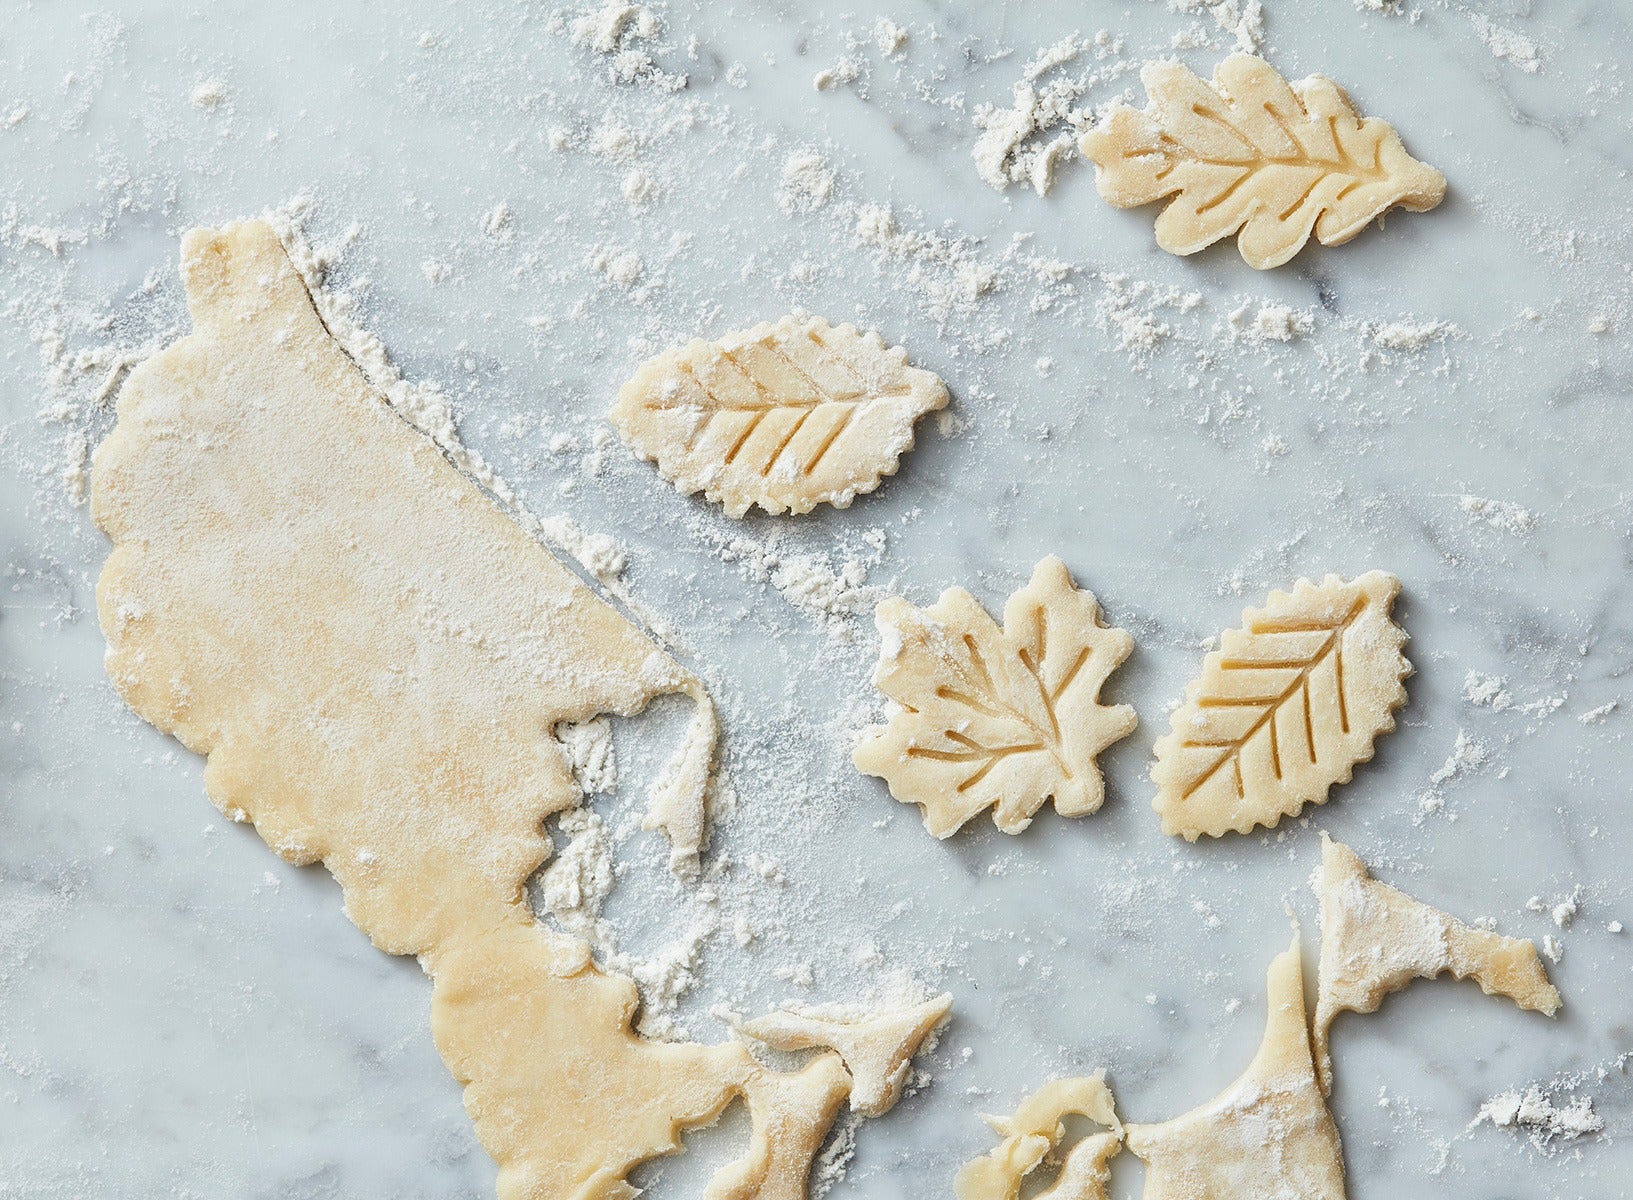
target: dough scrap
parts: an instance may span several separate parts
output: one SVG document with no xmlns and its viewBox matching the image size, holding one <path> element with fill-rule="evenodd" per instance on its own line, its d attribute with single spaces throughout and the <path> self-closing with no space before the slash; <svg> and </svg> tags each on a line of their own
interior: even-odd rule
<svg viewBox="0 0 1633 1200">
<path fill-rule="evenodd" d="M 484 1143 L 498 1160 L 504 1200 L 632 1195 L 622 1178 L 638 1161 L 676 1149 L 680 1131 L 713 1121 L 736 1097 L 746 1098 L 757 1125 L 751 1155 L 715 1193 L 799 1196 L 812 1153 L 850 1086 L 837 1055 L 823 1056 L 795 1078 L 768 1073 L 739 1045 L 654 1044 L 633 1034 L 634 985 L 596 969 L 586 943 L 536 924 L 523 885 L 548 854 L 543 819 L 581 801 L 554 727 L 605 712 L 632 715 L 658 693 L 683 692 L 698 701 L 701 737 L 712 745 L 713 714 L 700 684 L 517 525 L 390 408 L 324 326 L 298 271 L 266 222 L 245 222 L 186 235 L 181 260 L 195 331 L 134 369 L 118 396 L 118 422 L 94 457 L 93 516 L 115 543 L 96 589 L 110 678 L 137 714 L 206 757 L 205 788 L 224 814 L 253 822 L 270 847 L 297 865 L 322 861 L 343 886 L 347 914 L 383 951 L 417 955 L 433 979 L 433 1031 Z M 682 848 L 696 855 L 710 751 L 694 737 L 678 758 L 659 817 Z"/>
<path fill-rule="evenodd" d="M 836 1016 L 819 1011 L 778 1010 L 749 1021 L 732 1021 L 738 1032 L 775 1049 L 789 1051 L 822 1048 L 835 1050 L 851 1075 L 850 1108 L 864 1117 L 877 1117 L 890 1109 L 899 1100 L 912 1060 L 924 1040 L 948 1018 L 953 996 L 945 994 L 917 1006 L 880 1009 L 857 1015 Z"/>
<path fill-rule="evenodd" d="M 1357 853 L 1323 833 L 1322 865 L 1312 883 L 1321 901 L 1322 940 L 1317 1007 L 1311 1032 L 1323 1089 L 1330 1093 L 1332 1077 L 1329 1030 L 1339 1012 L 1375 1013 L 1387 995 L 1404 988 L 1413 980 L 1450 972 L 1458 979 L 1473 978 L 1486 994 L 1508 997 L 1523 1008 L 1553 1017 L 1563 1003 L 1559 992 L 1550 982 L 1533 942 L 1472 928 L 1443 912 L 1374 879 Z"/>
<path fill-rule="evenodd" d="M 1143 206 L 1173 197 L 1156 221 L 1157 244 L 1175 255 L 1189 255 L 1236 233 L 1241 257 L 1258 270 L 1279 266 L 1293 257 L 1313 235 L 1329 247 L 1347 242 L 1391 207 L 1422 213 L 1439 205 L 1447 190 L 1444 174 L 1410 157 L 1393 127 L 1377 118 L 1361 118 L 1340 86 L 1319 74 L 1291 85 L 1265 60 L 1239 52 L 1220 63 L 1212 86 L 1176 61 L 1152 62 L 1141 73 L 1151 104 L 1143 112 L 1120 104 L 1080 139 L 1082 153 L 1096 162 L 1100 196 L 1119 208 Z"/>
<path fill-rule="evenodd" d="M 896 800 L 921 806 L 926 828 L 938 838 L 946 838 L 989 805 L 997 828 L 1012 835 L 1023 831 L 1049 796 L 1062 816 L 1086 816 L 1101 807 L 1105 786 L 1095 756 L 1136 727 L 1135 711 L 1127 705 L 1105 706 L 1097 700 L 1104 681 L 1131 653 L 1134 641 L 1126 631 L 1105 625 L 1095 596 L 1075 587 L 1065 564 L 1053 555 L 1038 564 L 1029 583 L 1008 599 L 1002 630 L 970 592 L 948 588 L 931 608 L 919 609 L 897 596 L 886 599 L 875 612 L 883 644 L 874 684 L 902 709 L 865 735 L 852 754 L 859 770 L 886 779 Z"/>
<path fill-rule="evenodd" d="M 1085 1116 L 1110 1130 L 1083 1137 L 1064 1158 L 1054 1182 L 1038 1196 L 1038 1200 L 1108 1200 L 1109 1162 L 1122 1148 L 1124 1130 L 1115 1113 L 1114 1101 L 1102 1068 L 1092 1076 L 1054 1080 L 1024 1101 L 1013 1116 L 984 1118 L 1004 1139 L 993 1152 L 964 1166 L 955 1183 L 957 1200 L 1016 1200 L 1025 1180 L 1065 1138 L 1064 1116 Z"/>
<path fill-rule="evenodd" d="M 1401 653 L 1407 635 L 1389 616 L 1401 584 L 1393 576 L 1374 570 L 1350 582 L 1329 574 L 1319 585 L 1302 578 L 1291 592 L 1272 591 L 1264 608 L 1245 610 L 1242 628 L 1223 632 L 1220 649 L 1207 655 L 1201 676 L 1187 688 L 1185 702 L 1171 715 L 1171 731 L 1156 740 L 1151 775 L 1159 790 L 1153 802 L 1166 833 L 1195 838 L 1274 825 L 1311 803 L 1325 803 L 1332 785 L 1349 781 L 1355 764 L 1371 758 L 1376 737 L 1395 728 L 1393 712 L 1406 702 L 1404 682 L 1413 669 Z"/>
<path fill-rule="evenodd" d="M 819 317 L 790 316 L 709 342 L 698 339 L 644 362 L 621 391 L 610 416 L 626 442 L 684 494 L 702 492 L 736 519 L 756 504 L 770 514 L 804 514 L 822 502 L 847 508 L 857 494 L 872 491 L 914 444 L 914 424 L 923 414 L 946 406 L 948 390 L 934 373 L 908 366 L 906 352 L 848 324 L 835 327 Z"/>
<path fill-rule="evenodd" d="M 1268 973 L 1269 1013 L 1262 1046 L 1244 1074 L 1220 1096 L 1195 1110 L 1161 1124 L 1126 1126 L 1127 1147 L 1147 1163 L 1144 1200 L 1344 1200 L 1345 1188 L 1340 1137 L 1315 1076 L 1307 1024 L 1299 943 L 1296 934 L 1290 949 L 1275 958 Z"/>
</svg>

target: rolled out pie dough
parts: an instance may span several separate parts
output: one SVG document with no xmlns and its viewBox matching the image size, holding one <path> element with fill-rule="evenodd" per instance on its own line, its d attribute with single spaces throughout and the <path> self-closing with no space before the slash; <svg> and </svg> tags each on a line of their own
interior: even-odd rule
<svg viewBox="0 0 1633 1200">
<path fill-rule="evenodd" d="M 535 924 L 523 885 L 548 854 L 541 822 L 581 798 L 552 729 L 602 713 L 634 714 L 658 693 L 686 692 L 700 712 L 659 817 L 682 851 L 695 855 L 715 726 L 701 685 L 513 522 L 384 402 L 324 326 L 301 279 L 269 225 L 249 222 L 187 234 L 181 258 L 194 332 L 133 370 L 119 396 L 117 425 L 95 454 L 93 513 L 115 544 L 97 587 L 110 678 L 138 714 L 207 757 L 206 790 L 225 814 L 252 821 L 269 845 L 293 863 L 323 862 L 343 886 L 347 913 L 382 950 L 418 956 L 434 980 L 433 1027 L 439 1049 L 462 1084 L 480 1138 L 500 1162 L 499 1193 L 508 1200 L 630 1196 L 623 1176 L 637 1162 L 675 1149 L 682 1130 L 709 1123 L 740 1096 L 754 1115 L 750 1154 L 715 1180 L 714 1197 L 800 1197 L 811 1156 L 851 1085 L 837 1055 L 822 1055 L 797 1076 L 769 1073 L 741 1045 L 653 1044 L 630 1030 L 637 995 L 629 982 L 600 972 L 584 943 Z"/>
<path fill-rule="evenodd" d="M 867 1118 L 882 1115 L 900 1099 L 912 1060 L 927 1037 L 945 1021 L 951 1009 L 952 995 L 945 994 L 917 1006 L 838 1014 L 816 1010 L 779 1009 L 752 1020 L 732 1022 L 740 1033 L 775 1049 L 789 1051 L 824 1048 L 836 1051 L 851 1076 L 850 1107 Z"/>
<path fill-rule="evenodd" d="M 1038 564 L 1029 583 L 1006 602 L 1002 629 L 967 590 L 950 587 L 931 608 L 919 609 L 897 596 L 886 599 L 875 612 L 882 646 L 874 683 L 897 707 L 886 723 L 866 733 L 853 752 L 853 763 L 863 772 L 885 778 L 895 799 L 920 806 L 927 829 L 938 838 L 946 838 L 989 806 L 996 826 L 1007 834 L 1023 832 L 1048 797 L 1062 816 L 1077 817 L 1097 811 L 1105 790 L 1096 758 L 1101 751 L 1133 730 L 1137 721 L 1132 707 L 1099 703 L 1101 685 L 1133 650 L 1129 633 L 1105 624 L 1097 601 L 1090 591 L 1076 588 L 1064 562 L 1053 555 Z"/>
<path fill-rule="evenodd" d="M 1126 1126 L 1127 1147 L 1147 1164 L 1144 1200 L 1344 1200 L 1345 1189 L 1340 1138 L 1315 1075 L 1306 1016 L 1299 942 L 1296 936 L 1291 947 L 1273 961 L 1269 973 L 1269 1015 L 1261 1048 L 1243 1075 L 1225 1092 L 1200 1108 L 1161 1124 Z"/>
<path fill-rule="evenodd" d="M 1053 1182 L 1044 1190 L 1035 1194 L 1038 1200 L 1108 1200 L 1109 1162 L 1121 1150 L 1124 1130 L 1115 1112 L 1114 1100 L 1102 1069 L 1091 1076 L 1060 1079 L 1051 1082 L 1026 1099 L 1011 1117 L 986 1116 L 987 1123 L 1005 1139 L 991 1153 L 964 1166 L 955 1183 L 956 1200 L 1016 1200 L 1026 1180 L 1059 1145 L 1066 1135 L 1063 1119 L 1068 1116 L 1083 1116 L 1107 1128 L 1079 1140 L 1062 1160 Z"/>
<path fill-rule="evenodd" d="M 1389 616 L 1401 584 L 1393 576 L 1374 570 L 1349 582 L 1330 574 L 1319 584 L 1303 578 L 1290 592 L 1272 591 L 1263 608 L 1245 610 L 1242 628 L 1223 632 L 1220 649 L 1207 655 L 1201 676 L 1188 687 L 1184 702 L 1171 716 L 1171 730 L 1156 741 L 1151 775 L 1159 790 L 1153 802 L 1166 832 L 1190 839 L 1273 825 L 1311 804 L 1325 803 L 1332 785 L 1349 781 L 1355 764 L 1371 758 L 1376 737 L 1394 728 L 1394 712 L 1406 702 L 1404 682 L 1413 669 L 1400 652 L 1407 635 Z"/>
<path fill-rule="evenodd" d="M 1332 1074 L 1329 1040 L 1330 1027 L 1339 1012 L 1375 1013 L 1387 995 L 1406 987 L 1414 979 L 1431 978 L 1446 972 L 1476 981 L 1487 995 L 1506 996 L 1523 1008 L 1553 1016 L 1562 1004 L 1559 991 L 1550 983 L 1534 943 L 1470 927 L 1445 913 L 1373 879 L 1358 854 L 1323 833 L 1322 867 L 1312 882 L 1321 900 L 1322 942 L 1317 1006 L 1313 1026 L 1314 1048 L 1324 1090 L 1330 1091 Z"/>
<path fill-rule="evenodd" d="M 948 390 L 934 373 L 909 366 L 904 349 L 887 346 L 878 334 L 808 316 L 790 316 L 709 342 L 698 339 L 644 362 L 620 392 L 611 417 L 627 443 L 686 494 L 701 492 L 738 518 L 755 504 L 769 513 L 806 513 L 822 502 L 846 508 L 857 494 L 872 491 L 914 444 L 914 424 L 923 414 L 946 406 Z"/>
</svg>

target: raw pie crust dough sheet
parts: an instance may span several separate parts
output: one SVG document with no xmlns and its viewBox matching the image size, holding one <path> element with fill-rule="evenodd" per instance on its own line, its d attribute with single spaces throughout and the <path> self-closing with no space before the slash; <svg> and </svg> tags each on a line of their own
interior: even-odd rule
<svg viewBox="0 0 1633 1200">
<path fill-rule="evenodd" d="M 214 803 L 296 865 L 321 861 L 343 885 L 347 914 L 383 951 L 416 955 L 434 980 L 432 1030 L 484 1144 L 500 1163 L 499 1193 L 507 1198 L 630 1196 L 624 1176 L 638 1162 L 678 1149 L 681 1131 L 713 1122 L 734 1099 L 746 1100 L 755 1126 L 749 1152 L 711 1181 L 712 1197 L 803 1197 L 811 1159 L 852 1085 L 838 1054 L 822 1053 L 796 1075 L 764 1069 L 741 1044 L 651 1043 L 634 1035 L 635 985 L 594 965 L 588 944 L 535 922 L 523 886 L 548 855 L 542 821 L 582 799 L 552 729 L 600 713 L 634 714 L 659 693 L 686 692 L 699 702 L 692 733 L 655 797 L 649 822 L 663 827 L 683 857 L 697 852 L 714 737 L 713 713 L 698 682 L 514 523 L 385 402 L 326 329 L 299 274 L 268 224 L 248 222 L 186 235 L 182 266 L 195 332 L 136 368 L 120 393 L 117 425 L 95 455 L 93 515 L 115 544 L 97 588 L 110 677 L 136 713 L 208 758 L 204 781 Z"/>
</svg>

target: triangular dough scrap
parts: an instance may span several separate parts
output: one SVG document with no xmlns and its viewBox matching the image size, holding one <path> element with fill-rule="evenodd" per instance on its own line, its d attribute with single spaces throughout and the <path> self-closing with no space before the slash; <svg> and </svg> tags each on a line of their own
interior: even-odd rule
<svg viewBox="0 0 1633 1200">
<path fill-rule="evenodd" d="M 1322 869 L 1312 882 L 1321 900 L 1322 942 L 1317 1006 L 1313 1026 L 1313 1039 L 1324 1090 L 1331 1091 L 1330 1027 L 1339 1012 L 1375 1013 L 1387 995 L 1406 987 L 1413 980 L 1449 972 L 1459 979 L 1473 978 L 1486 994 L 1508 997 L 1523 1008 L 1553 1017 L 1563 1002 L 1559 992 L 1550 982 L 1534 943 L 1474 928 L 1375 879 L 1355 851 L 1323 834 Z"/>
<path fill-rule="evenodd" d="M 1379 119 L 1360 117 L 1341 88 L 1321 75 L 1290 84 L 1263 59 L 1235 53 L 1218 66 L 1212 87 L 1177 61 L 1150 62 L 1141 73 L 1151 103 L 1143 112 L 1120 104 L 1081 138 L 1081 150 L 1096 163 L 1100 196 L 1118 207 L 1138 207 L 1173 197 L 1156 222 L 1157 244 L 1172 253 L 1186 256 L 1235 233 L 1243 259 L 1263 270 L 1285 263 L 1305 245 L 1312 233 L 1326 246 L 1343 244 L 1393 206 L 1421 213 L 1441 203 L 1447 187 L 1444 175 L 1407 154 L 1395 129 Z"/>
<path fill-rule="evenodd" d="M 1065 1156 L 1054 1182 L 1038 1196 L 1038 1200 L 1106 1200 L 1110 1175 L 1109 1164 L 1122 1147 L 1124 1129 L 1115 1112 L 1114 1100 L 1102 1069 L 1091 1076 L 1066 1078 L 1050 1082 L 1023 1102 L 1012 1116 L 984 1118 L 1005 1139 L 989 1154 L 967 1164 L 958 1175 L 955 1186 L 957 1200 L 1016 1200 L 1026 1179 L 1065 1138 L 1064 1117 L 1071 1115 L 1085 1116 L 1108 1129 L 1082 1138 Z"/>
<path fill-rule="evenodd" d="M 1147 1163 L 1144 1200 L 1344 1200 L 1345 1188 L 1340 1138 L 1314 1072 L 1306 1014 L 1299 943 L 1296 935 L 1290 949 L 1274 959 L 1268 974 L 1269 1014 L 1261 1047 L 1244 1074 L 1221 1095 L 1197 1109 L 1162 1124 L 1126 1126 L 1127 1147 Z"/>
<path fill-rule="evenodd" d="M 948 389 L 934 373 L 909 366 L 904 349 L 886 346 L 878 334 L 808 316 L 790 316 L 709 342 L 698 339 L 644 362 L 620 392 L 611 416 L 624 440 L 686 495 L 701 491 L 736 518 L 756 504 L 769 513 L 806 513 L 822 502 L 846 508 L 857 494 L 872 491 L 914 444 L 914 424 L 923 414 L 946 406 Z"/>
<path fill-rule="evenodd" d="M 836 1015 L 818 1010 L 778 1010 L 749 1021 L 734 1021 L 734 1027 L 741 1033 L 772 1048 L 787 1051 L 824 1048 L 836 1051 L 851 1076 L 850 1107 L 865 1118 L 882 1115 L 898 1102 L 912 1061 L 925 1039 L 945 1021 L 952 1006 L 950 992 L 919 1005 Z"/>
<path fill-rule="evenodd" d="M 1171 731 L 1156 741 L 1151 775 L 1159 790 L 1153 802 L 1166 832 L 1190 839 L 1273 825 L 1311 804 L 1325 803 L 1332 785 L 1349 781 L 1355 764 L 1372 758 L 1376 737 L 1395 728 L 1394 713 L 1407 699 L 1404 681 L 1413 670 L 1401 652 L 1407 635 L 1389 616 L 1401 584 L 1394 576 L 1374 570 L 1349 582 L 1330 574 L 1319 584 L 1301 578 L 1291 592 L 1272 591 L 1263 608 L 1245 610 L 1242 628 L 1223 632 L 1220 649 L 1207 655 L 1201 676 L 1187 688 L 1185 701 L 1171 716 Z"/>
<path fill-rule="evenodd" d="M 208 757 L 204 781 L 211 799 L 294 863 L 322 862 L 343 885 L 347 915 L 384 951 L 417 956 L 433 979 L 432 1030 L 484 1144 L 499 1162 L 502 1200 L 630 1196 L 625 1174 L 746 1095 L 757 1127 L 749 1161 L 733 1175 L 769 1196 L 800 1196 L 809 1162 L 850 1086 L 838 1057 L 826 1055 L 794 1078 L 767 1073 L 740 1044 L 652 1043 L 633 1034 L 634 984 L 595 968 L 585 942 L 540 927 L 525 903 L 524 882 L 546 857 L 543 819 L 582 798 L 550 729 L 603 712 L 635 714 L 655 695 L 682 690 L 708 703 L 696 680 L 516 524 L 387 403 L 321 321 L 305 283 L 269 224 L 250 221 L 185 236 L 182 265 L 194 331 L 134 369 L 118 396 L 118 421 L 94 457 L 93 515 L 115 544 L 97 587 L 110 678 L 138 715 Z M 710 753 L 693 742 L 673 767 L 657 815 L 681 850 L 695 855 Z"/>
<path fill-rule="evenodd" d="M 960 587 L 946 590 L 931 608 L 919 609 L 899 597 L 888 598 L 875 612 L 883 646 L 874 684 L 901 708 L 885 724 L 866 733 L 852 754 L 861 771 L 885 778 L 895 799 L 920 806 L 927 829 L 940 839 L 948 836 L 989 806 L 995 823 L 1004 833 L 1021 833 L 1048 797 L 1064 817 L 1095 813 L 1103 801 L 1104 786 L 1096 755 L 1133 730 L 1137 721 L 1132 707 L 1099 703 L 1102 683 L 1132 652 L 1133 640 L 1125 631 L 1105 625 L 1098 602 L 1089 591 L 1076 588 L 1064 563 L 1053 555 L 1038 564 L 1029 583 L 1008 599 L 1002 629 L 972 595 Z"/>
</svg>

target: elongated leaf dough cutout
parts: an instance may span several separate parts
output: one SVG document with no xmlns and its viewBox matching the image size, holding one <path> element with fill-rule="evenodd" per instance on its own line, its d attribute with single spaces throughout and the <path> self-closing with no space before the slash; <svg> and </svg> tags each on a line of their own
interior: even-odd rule
<svg viewBox="0 0 1633 1200">
<path fill-rule="evenodd" d="M 1037 1195 L 1037 1200 L 1108 1200 L 1109 1162 L 1121 1150 L 1124 1130 L 1116 1114 L 1112 1095 L 1102 1070 L 1091 1076 L 1054 1080 L 1025 1100 L 1011 1117 L 986 1116 L 987 1123 L 1004 1139 L 993 1152 L 964 1166 L 955 1182 L 956 1200 L 1016 1200 L 1026 1179 L 1065 1138 L 1064 1117 L 1071 1115 L 1084 1116 L 1108 1129 L 1082 1138 L 1067 1154 L 1052 1185 Z"/>
<path fill-rule="evenodd" d="M 846 508 L 857 494 L 872 491 L 914 444 L 914 424 L 924 413 L 944 407 L 949 399 L 944 383 L 933 373 L 908 366 L 905 351 L 849 324 L 833 327 L 820 318 L 790 316 L 709 342 L 698 340 L 644 362 L 620 392 L 611 417 L 626 442 L 684 494 L 702 492 L 736 518 L 756 504 L 770 514 L 805 513 L 823 502 Z"/>
<path fill-rule="evenodd" d="M 732 1021 L 738 1032 L 775 1049 L 789 1051 L 822 1048 L 835 1050 L 851 1075 L 850 1108 L 865 1117 L 877 1117 L 890 1109 L 899 1100 L 913 1058 L 926 1038 L 948 1018 L 953 996 L 944 994 L 919 1006 L 873 1010 L 862 1014 L 835 1015 L 819 1011 L 778 1010 L 749 1021 Z"/>
<path fill-rule="evenodd" d="M 1144 1200 L 1242 1200 L 1247 1197 L 1285 1197 L 1300 1200 L 1344 1200 L 1345 1184 L 1339 1135 L 1315 1075 L 1306 1015 L 1299 944 L 1296 935 L 1290 948 L 1272 962 L 1268 977 L 1269 1013 L 1261 1048 L 1243 1075 L 1225 1092 L 1200 1108 L 1161 1124 L 1126 1126 L 1128 1148 L 1147 1163 Z"/>
<path fill-rule="evenodd" d="M 1236 233 L 1241 256 L 1255 269 L 1273 268 L 1293 258 L 1313 233 L 1323 245 L 1342 245 L 1393 206 L 1421 213 L 1441 203 L 1447 187 L 1444 175 L 1407 154 L 1394 128 L 1379 119 L 1359 117 L 1341 87 L 1319 75 L 1290 85 L 1270 64 L 1252 55 L 1234 54 L 1218 66 L 1212 87 L 1177 61 L 1150 62 L 1141 73 L 1151 104 L 1143 112 L 1120 104 L 1081 138 L 1081 149 L 1096 165 L 1100 195 L 1118 208 L 1137 207 L 1173 197 L 1156 221 L 1157 244 L 1171 253 L 1187 256 Z"/>
<path fill-rule="evenodd" d="M 938 838 L 948 837 L 981 810 L 992 806 L 994 823 L 1006 834 L 1020 833 L 1049 796 L 1062 816 L 1076 817 L 1096 812 L 1105 792 L 1096 756 L 1137 725 L 1132 707 L 1098 703 L 1102 683 L 1132 652 L 1132 638 L 1122 629 L 1106 627 L 1094 595 L 1075 587 L 1065 564 L 1053 555 L 1038 564 L 1028 585 L 1009 597 L 1002 630 L 970 592 L 948 588 L 931 608 L 919 609 L 897 596 L 884 600 L 875 613 L 883 644 L 874 684 L 901 708 L 885 724 L 866 733 L 852 755 L 861 771 L 885 778 L 895 799 L 921 806 L 926 828 Z"/>
<path fill-rule="evenodd" d="M 1400 583 L 1393 576 L 1374 570 L 1348 583 L 1330 574 L 1319 584 L 1300 579 L 1291 592 L 1273 591 L 1263 608 L 1245 610 L 1242 628 L 1223 632 L 1220 649 L 1207 655 L 1201 676 L 1187 688 L 1185 701 L 1171 716 L 1171 731 L 1156 741 L 1152 779 L 1159 787 L 1154 802 L 1165 832 L 1189 839 L 1273 825 L 1311 804 L 1324 804 L 1332 785 L 1349 781 L 1356 763 L 1371 759 L 1376 738 L 1394 728 L 1394 712 L 1406 702 L 1404 682 L 1413 669 L 1400 652 L 1407 635 L 1389 617 Z"/>
<path fill-rule="evenodd" d="M 117 424 L 94 457 L 93 515 L 115 543 L 97 587 L 110 678 L 139 715 L 205 756 L 209 797 L 293 863 L 323 862 L 343 886 L 348 916 L 384 951 L 417 955 L 433 978 L 433 1030 L 484 1143 L 500 1162 L 500 1194 L 508 1200 L 632 1194 L 622 1180 L 633 1164 L 674 1149 L 681 1130 L 710 1122 L 738 1096 L 747 1100 L 757 1128 L 750 1156 L 716 1194 L 799 1196 L 812 1153 L 850 1086 L 837 1056 L 825 1056 L 792 1080 L 767 1073 L 740 1045 L 654 1045 L 633 1034 L 634 985 L 598 971 L 584 942 L 536 925 L 523 886 L 547 855 L 543 818 L 580 802 L 566 759 L 548 731 L 605 712 L 633 715 L 657 694 L 682 691 L 708 703 L 698 682 L 523 531 L 385 402 L 322 324 L 309 293 L 269 225 L 249 222 L 187 234 L 181 255 L 194 332 L 134 369 L 119 395 Z M 683 750 L 656 818 L 694 855 L 710 747 Z"/>
<path fill-rule="evenodd" d="M 1322 939 L 1317 1007 L 1313 1024 L 1313 1040 L 1323 1088 L 1330 1093 L 1332 1076 L 1329 1031 L 1339 1012 L 1376 1012 L 1386 996 L 1419 978 L 1431 978 L 1446 972 L 1476 981 L 1486 994 L 1508 997 L 1523 1008 L 1553 1016 L 1563 1003 L 1532 942 L 1471 928 L 1447 914 L 1374 879 L 1356 853 L 1323 833 L 1322 866 L 1313 883 L 1321 902 Z"/>
</svg>

